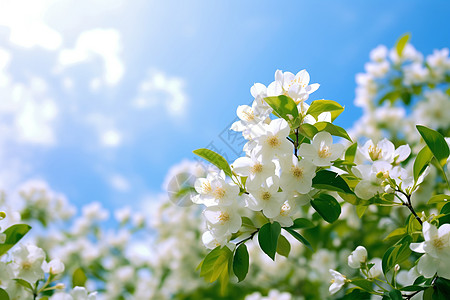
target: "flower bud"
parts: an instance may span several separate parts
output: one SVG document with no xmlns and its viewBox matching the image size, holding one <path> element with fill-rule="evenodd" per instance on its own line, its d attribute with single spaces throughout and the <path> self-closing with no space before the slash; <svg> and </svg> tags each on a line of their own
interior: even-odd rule
<svg viewBox="0 0 450 300">
<path fill-rule="evenodd" d="M 59 283 L 53 288 L 58 289 L 62 289 L 60 290 L 65 289 L 65 284 L 63 283 Z"/>
<path fill-rule="evenodd" d="M 355 268 L 356 269 L 360 268 L 361 263 L 365 263 L 367 260 L 367 250 L 362 246 L 358 246 L 351 254 L 348 258 L 348 264 L 351 268 Z"/>
</svg>

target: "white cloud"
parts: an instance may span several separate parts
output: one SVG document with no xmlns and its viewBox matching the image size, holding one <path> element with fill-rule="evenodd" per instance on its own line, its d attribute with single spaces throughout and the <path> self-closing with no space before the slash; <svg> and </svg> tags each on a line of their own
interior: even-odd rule
<svg viewBox="0 0 450 300">
<path fill-rule="evenodd" d="M 110 85 L 114 85 L 118 83 L 123 76 L 125 68 L 123 62 L 120 57 L 122 50 L 122 46 L 120 34 L 116 29 L 98 29 L 98 28 L 82 32 L 79 36 L 73 49 L 62 49 L 59 55 L 58 60 L 61 69 L 63 69 L 76 64 L 86 62 L 90 62 L 97 58 L 103 59 L 104 69 L 102 79 L 105 84 Z"/>
<path fill-rule="evenodd" d="M 9 28 L 9 41 L 14 44 L 28 48 L 38 46 L 48 50 L 56 50 L 62 45 L 62 37 L 60 33 L 47 25 L 44 19 L 46 10 L 57 0 L 35 0 L 31 1 L 25 0 L 16 0 L 12 1 L 4 0 L 0 0 L 0 25 Z"/>
<path fill-rule="evenodd" d="M 7 70 L 9 65 L 10 55 L 4 50 L 0 50 L 0 100 L 0 125 L 2 128 L 2 139 L 11 142 L 30 144 L 37 144 L 45 146 L 55 145 L 56 141 L 54 129 L 55 122 L 58 116 L 59 110 L 55 102 L 49 95 L 47 83 L 42 78 L 36 77 L 32 77 L 26 84 L 18 82 L 14 82 Z"/>
<path fill-rule="evenodd" d="M 115 123 L 116 121 L 114 115 L 106 115 L 102 113 L 91 113 L 86 115 L 85 121 L 88 125 L 92 127 L 97 134 L 100 142 L 100 146 L 111 148 L 119 147 L 123 141 L 123 135 L 116 127 Z"/>
<path fill-rule="evenodd" d="M 132 104 L 137 108 L 147 108 L 161 106 L 165 108 L 170 116 L 177 117 L 185 115 L 188 99 L 187 95 L 185 93 L 185 82 L 182 78 L 176 77 L 170 77 L 159 71 L 150 71 L 148 77 L 139 85 L 138 94 Z"/>
<path fill-rule="evenodd" d="M 109 181 L 111 187 L 118 191 L 123 192 L 129 191 L 130 189 L 130 184 L 128 180 L 123 176 L 119 174 L 114 174 L 110 176 Z"/>
<path fill-rule="evenodd" d="M 122 140 L 122 136 L 121 135 L 117 130 L 111 129 L 103 132 L 101 136 L 101 142 L 103 146 L 110 147 L 117 147 L 121 144 Z"/>
</svg>

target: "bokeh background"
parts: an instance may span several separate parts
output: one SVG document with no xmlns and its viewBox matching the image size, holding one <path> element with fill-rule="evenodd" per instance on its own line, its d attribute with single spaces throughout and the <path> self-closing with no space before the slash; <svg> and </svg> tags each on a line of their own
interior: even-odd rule
<svg viewBox="0 0 450 300">
<path fill-rule="evenodd" d="M 193 157 L 192 150 L 211 145 L 231 161 L 237 157 L 234 137 L 226 131 L 235 118 L 236 106 L 251 102 L 250 87 L 256 82 L 270 84 L 276 69 L 294 72 L 307 68 L 313 81 L 322 84 L 312 99 L 333 99 L 346 106 L 346 111 L 336 124 L 348 129 L 362 112 L 353 105 L 356 73 L 362 72 L 370 50 L 380 44 L 393 45 L 398 37 L 406 32 L 412 32 L 412 44 L 425 54 L 450 45 L 449 1 L 203 1 L 19 0 L 0 0 L 0 187 L 8 191 L 23 181 L 33 178 L 45 180 L 54 190 L 62 192 L 77 206 L 98 200 L 111 209 L 127 205 L 137 207 L 151 205 L 162 191 L 163 179 L 169 168 L 183 159 Z"/>
</svg>

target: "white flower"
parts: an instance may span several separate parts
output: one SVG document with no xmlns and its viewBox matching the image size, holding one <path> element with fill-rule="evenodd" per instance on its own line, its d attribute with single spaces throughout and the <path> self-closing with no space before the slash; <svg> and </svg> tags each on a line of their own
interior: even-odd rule
<svg viewBox="0 0 450 300">
<path fill-rule="evenodd" d="M 83 287 L 76 286 L 69 294 L 63 292 L 57 293 L 51 296 L 49 300 L 96 300 L 96 292 L 90 293 L 88 293 L 86 289 Z"/>
<path fill-rule="evenodd" d="M 215 236 L 219 236 L 224 235 L 229 233 L 233 233 L 237 232 L 240 228 L 242 223 L 241 216 L 238 212 L 236 205 L 232 205 L 228 206 L 214 206 L 208 207 L 202 212 L 207 222 L 209 229 L 213 232 Z"/>
<path fill-rule="evenodd" d="M 379 142 L 375 145 L 372 140 L 368 140 L 362 147 L 358 147 L 358 152 L 365 158 L 370 161 L 374 162 L 380 160 L 386 161 L 390 163 L 394 163 L 398 164 L 408 158 L 411 152 L 409 145 L 405 145 L 399 146 L 396 150 L 394 144 L 385 138 Z"/>
<path fill-rule="evenodd" d="M 346 277 L 340 273 L 332 269 L 329 269 L 329 271 L 332 277 L 331 284 L 329 288 L 329 290 L 330 294 L 334 294 L 337 292 L 345 285 L 346 281 Z"/>
<path fill-rule="evenodd" d="M 385 60 L 387 56 L 388 52 L 388 51 L 387 47 L 383 45 L 379 45 L 370 52 L 370 59 L 373 61 L 380 62 Z"/>
<path fill-rule="evenodd" d="M 312 184 L 312 180 L 315 176 L 316 167 L 313 163 L 306 159 L 299 160 L 295 155 L 293 155 L 284 159 L 280 160 L 282 171 L 280 177 L 280 185 L 284 192 L 294 192 L 303 194 L 307 194 L 311 189 Z"/>
<path fill-rule="evenodd" d="M 252 210 L 257 211 L 262 210 L 264 215 L 269 218 L 273 218 L 279 215 L 282 206 L 285 200 L 285 192 L 278 192 L 279 186 L 279 178 L 276 176 L 272 176 L 267 179 L 260 187 L 256 187 L 252 190 L 249 186 L 249 190 L 250 194 L 244 196 L 246 202 L 246 206 Z"/>
<path fill-rule="evenodd" d="M 287 95 L 293 99 L 297 104 L 308 99 L 309 95 L 315 91 L 319 88 L 319 84 L 313 84 L 309 85 L 310 78 L 309 73 L 305 70 L 301 70 L 295 75 L 290 72 L 282 72 L 281 70 L 277 70 L 275 74 L 275 81 L 268 86 L 267 91 L 268 96 L 277 96 L 282 94 Z"/>
<path fill-rule="evenodd" d="M 242 176 L 247 177 L 246 185 L 249 186 L 253 185 L 255 186 L 259 186 L 269 177 L 275 175 L 275 164 L 271 161 L 265 161 L 260 157 L 255 156 L 254 152 L 250 152 L 250 157 L 241 157 L 235 160 L 235 162 L 231 166 L 236 174 Z"/>
<path fill-rule="evenodd" d="M 385 188 L 382 184 L 384 180 L 390 177 L 390 171 L 392 170 L 392 166 L 388 163 L 384 161 L 377 161 L 371 165 L 359 165 L 352 168 L 352 172 L 358 177 L 362 179 L 355 187 L 355 193 L 359 198 L 364 199 L 369 199 L 376 195 L 376 194 L 385 192 Z"/>
<path fill-rule="evenodd" d="M 368 273 L 369 278 L 375 278 L 381 275 L 382 273 L 382 260 L 379 258 L 374 258 L 367 263 L 369 264 L 374 264 L 370 269 Z"/>
<path fill-rule="evenodd" d="M 11 269 L 10 265 L 4 262 L 0 261 L 0 286 L 1 288 L 5 288 L 14 277 L 14 275 Z"/>
<path fill-rule="evenodd" d="M 13 264 L 12 266 L 16 277 L 24 280 L 30 282 L 28 283 L 34 284 L 36 281 L 44 278 L 44 272 L 41 267 L 43 262 L 45 258 L 45 254 L 42 249 L 30 244 L 28 245 L 22 245 L 22 244 L 12 252 L 13 258 Z"/>
<path fill-rule="evenodd" d="M 265 121 L 269 115 L 270 111 L 259 106 L 255 100 L 251 107 L 247 105 L 242 105 L 238 106 L 237 111 L 237 115 L 240 120 L 233 123 L 230 130 L 239 131 L 250 130 L 252 126 L 255 126 Z"/>
<path fill-rule="evenodd" d="M 288 199 L 290 200 L 285 201 L 281 207 L 279 214 L 279 215 L 273 218 L 272 217 L 273 221 L 276 221 L 281 224 L 281 226 L 285 227 L 289 227 L 293 225 L 293 221 L 291 216 L 295 214 L 297 210 L 296 211 L 297 206 L 295 201 L 292 199 Z"/>
<path fill-rule="evenodd" d="M 231 237 L 231 233 L 229 233 L 219 236 L 217 236 L 210 231 L 207 231 L 203 233 L 202 237 L 202 241 L 205 246 L 209 249 L 213 249 L 217 247 L 217 246 L 221 246 L 227 244 Z"/>
<path fill-rule="evenodd" d="M 114 215 L 115 219 L 120 223 L 123 224 L 128 222 L 131 216 L 131 208 L 127 206 L 120 209 L 115 210 Z"/>
<path fill-rule="evenodd" d="M 196 195 L 191 198 L 193 203 L 199 204 L 203 204 L 207 207 L 217 205 L 231 205 L 235 200 L 238 197 L 240 189 L 237 185 L 227 183 L 224 179 L 215 173 L 209 173 L 206 178 L 200 178 L 196 180 L 195 184 L 195 188 L 199 195 Z"/>
<path fill-rule="evenodd" d="M 345 146 L 341 144 L 333 144 L 333 140 L 331 134 L 327 132 L 323 131 L 316 134 L 313 139 L 311 144 L 302 143 L 299 149 L 299 154 L 303 157 L 311 160 L 314 165 L 319 166 L 330 166 L 333 164 L 331 162 L 341 157 L 345 149 Z"/>
<path fill-rule="evenodd" d="M 293 152 L 293 147 L 292 143 L 287 140 L 290 130 L 288 123 L 283 119 L 276 119 L 272 120 L 270 124 L 261 124 L 261 126 L 252 127 L 252 131 L 255 137 L 254 139 L 257 143 L 257 144 L 254 150 L 256 155 L 261 155 L 263 160 L 272 160 L 275 156 L 280 157 L 287 155 L 291 155 Z"/>
<path fill-rule="evenodd" d="M 2 233 L 0 233 L 0 244 L 4 244 L 6 240 L 6 236 L 7 238 L 6 234 Z M 0 229 L 1 231 L 1 227 Z"/>
<path fill-rule="evenodd" d="M 44 272 L 49 273 L 53 275 L 62 274 L 60 273 L 64 272 L 65 267 L 63 263 L 58 259 L 53 259 L 48 263 L 44 261 L 42 266 L 42 270 L 43 268 Z"/>
<path fill-rule="evenodd" d="M 362 246 L 358 246 L 348 257 L 348 265 L 352 268 L 359 269 L 361 264 L 367 261 L 367 252 L 366 248 Z"/>
<path fill-rule="evenodd" d="M 417 265 L 417 271 L 423 276 L 428 278 L 437 273 L 438 276 L 446 278 L 450 278 L 450 224 L 444 224 L 438 228 L 428 222 L 424 222 L 422 226 L 423 234 L 425 241 L 421 243 L 410 243 L 410 249 L 419 253 L 425 253 L 420 258 Z"/>
</svg>

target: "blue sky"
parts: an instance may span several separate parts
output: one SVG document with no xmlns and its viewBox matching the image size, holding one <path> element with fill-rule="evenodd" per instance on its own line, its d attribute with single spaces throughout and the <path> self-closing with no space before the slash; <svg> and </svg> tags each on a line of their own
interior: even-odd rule
<svg viewBox="0 0 450 300">
<path fill-rule="evenodd" d="M 4 8 L 0 13 L 0 107 L 1 148 L 0 153 L 2 187 L 12 191 L 22 181 L 34 178 L 45 179 L 54 190 L 66 194 L 76 205 L 98 200 L 113 208 L 150 201 L 160 192 L 164 177 L 170 167 L 186 158 L 193 158 L 192 150 L 206 146 L 212 141 L 231 158 L 236 157 L 219 137 L 234 119 L 237 106 L 251 102 L 250 88 L 256 81 L 268 85 L 272 80 L 276 69 L 294 72 L 307 68 L 313 81 L 322 85 L 310 99 L 333 99 L 346 106 L 346 111 L 336 122 L 347 129 L 359 116 L 361 111 L 353 106 L 356 73 L 363 71 L 371 49 L 380 44 L 392 46 L 401 34 L 411 31 L 413 45 L 424 54 L 430 54 L 434 48 L 450 47 L 449 23 L 450 3 L 444 1 L 388 1 L 114 1 L 0 0 Z"/>
</svg>

